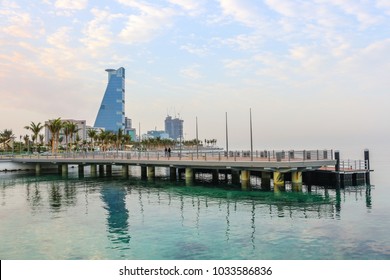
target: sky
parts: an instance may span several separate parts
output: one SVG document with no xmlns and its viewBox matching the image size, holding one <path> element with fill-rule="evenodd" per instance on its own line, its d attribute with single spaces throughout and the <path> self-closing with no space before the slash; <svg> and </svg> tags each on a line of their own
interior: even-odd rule
<svg viewBox="0 0 390 280">
<path fill-rule="evenodd" d="M 390 0 L 154 0 L 117 0 L 103 1 L 81 0 L 0 0 L 0 130 L 11 128 L 18 137 L 29 132 L 22 128 L 32 122 L 42 122 L 54 118 L 84 119 L 93 126 L 107 83 L 106 69 L 124 67 L 126 71 L 126 115 L 133 120 L 133 126 L 143 132 L 157 128 L 163 131 L 166 114 L 184 119 L 184 138 L 195 139 L 197 119 L 200 139 L 217 139 L 217 145 L 225 148 L 225 116 L 227 112 L 229 143 L 230 149 L 250 149 L 250 109 L 252 114 L 254 149 L 350 149 L 362 153 L 364 148 L 377 150 L 390 147 Z"/>
</svg>

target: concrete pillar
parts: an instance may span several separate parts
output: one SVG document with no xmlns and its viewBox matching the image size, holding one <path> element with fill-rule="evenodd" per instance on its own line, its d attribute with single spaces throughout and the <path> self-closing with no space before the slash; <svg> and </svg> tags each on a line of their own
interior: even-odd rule
<svg viewBox="0 0 390 280">
<path fill-rule="evenodd" d="M 283 185 L 275 185 L 274 183 L 274 193 L 277 193 L 275 194 L 279 193 L 283 191 L 285 191 L 285 186 Z"/>
<path fill-rule="evenodd" d="M 155 167 L 153 166 L 147 166 L 147 177 L 151 179 L 155 178 Z"/>
<path fill-rule="evenodd" d="M 62 175 L 64 176 L 68 175 L 68 165 L 66 164 L 62 164 Z"/>
<path fill-rule="evenodd" d="M 237 184 L 240 183 L 240 171 L 238 170 L 232 169 L 231 173 L 232 175 L 232 182 L 233 184 Z"/>
<path fill-rule="evenodd" d="M 147 177 L 147 167 L 145 166 L 141 166 L 141 179 L 146 179 Z"/>
<path fill-rule="evenodd" d="M 112 165 L 108 164 L 107 166 L 106 164 L 106 174 L 111 175 L 112 173 Z"/>
<path fill-rule="evenodd" d="M 177 178 L 177 169 L 175 167 L 171 167 L 169 168 L 170 174 L 170 179 L 172 180 L 176 180 Z"/>
<path fill-rule="evenodd" d="M 41 173 L 41 166 L 38 162 L 35 166 L 35 170 L 37 176 L 38 175 Z"/>
<path fill-rule="evenodd" d="M 129 173 L 129 169 L 127 164 L 123 164 L 125 165 L 122 165 L 122 176 L 127 177 L 128 177 Z"/>
<path fill-rule="evenodd" d="M 246 170 L 241 170 L 241 181 L 250 181 L 250 171 Z"/>
<path fill-rule="evenodd" d="M 293 191 L 302 191 L 302 172 L 296 171 L 295 171 L 291 173 L 292 187 Z"/>
<path fill-rule="evenodd" d="M 194 172 L 192 168 L 187 168 L 189 167 L 185 168 L 185 177 L 186 185 L 192 185 L 194 178 Z"/>
<path fill-rule="evenodd" d="M 366 165 L 366 170 L 367 168 L 365 175 L 366 184 L 369 185 L 370 185 L 370 165 L 369 150 L 367 149 L 365 150 L 364 151 L 364 158 Z"/>
<path fill-rule="evenodd" d="M 274 171 L 273 176 L 274 186 L 284 186 L 284 174 L 278 171 Z"/>
<path fill-rule="evenodd" d="M 272 173 L 268 172 L 263 171 L 261 174 L 261 188 L 264 189 L 270 189 L 271 185 L 271 174 Z"/>
<path fill-rule="evenodd" d="M 97 168 L 96 164 L 91 164 L 90 169 L 90 171 L 91 175 L 95 176 L 97 173 Z"/>
<path fill-rule="evenodd" d="M 78 166 L 78 172 L 79 176 L 83 176 L 84 174 L 84 165 L 80 164 Z"/>
<path fill-rule="evenodd" d="M 100 164 L 99 167 L 99 175 L 103 175 L 104 173 L 104 165 Z"/>
<path fill-rule="evenodd" d="M 338 172 L 340 171 L 340 153 L 339 151 L 335 151 L 335 161 L 336 159 L 335 171 Z"/>
<path fill-rule="evenodd" d="M 219 179 L 219 170 L 215 169 L 216 170 L 212 170 L 212 182 L 214 183 L 218 183 Z"/>
<path fill-rule="evenodd" d="M 186 167 L 185 170 L 185 178 L 192 178 L 193 180 L 194 176 L 194 173 L 192 168 Z"/>
</svg>

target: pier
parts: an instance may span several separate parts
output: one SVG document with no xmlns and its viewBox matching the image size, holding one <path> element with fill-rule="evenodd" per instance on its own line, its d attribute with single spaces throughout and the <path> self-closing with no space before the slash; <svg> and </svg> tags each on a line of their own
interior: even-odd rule
<svg viewBox="0 0 390 280">
<path fill-rule="evenodd" d="M 79 174 L 84 175 L 84 167 L 89 166 L 91 174 L 112 174 L 112 166 L 121 166 L 122 174 L 128 177 L 129 171 L 129 166 L 136 166 L 140 168 L 141 178 L 155 178 L 155 168 L 162 167 L 169 168 L 169 176 L 173 179 L 183 179 L 190 184 L 195 178 L 195 174 L 206 173 L 211 175 L 212 180 L 216 182 L 222 177 L 245 188 L 250 186 L 251 178 L 255 177 L 261 179 L 261 188 L 283 188 L 288 181 L 294 186 L 299 188 L 302 184 L 341 187 L 348 185 L 359 185 L 370 184 L 369 150 L 365 150 L 363 160 L 345 161 L 340 159 L 340 152 L 331 150 L 273 151 L 257 151 L 253 153 L 249 151 L 230 151 L 229 153 L 222 151 L 200 152 L 199 151 L 173 151 L 169 156 L 162 151 L 130 151 L 90 152 L 64 153 L 56 155 L 28 155 L 12 156 L 8 159 L 15 163 L 30 165 L 39 175 L 47 168 L 57 168 L 59 173 L 67 175 L 69 165 L 77 165 Z"/>
</svg>

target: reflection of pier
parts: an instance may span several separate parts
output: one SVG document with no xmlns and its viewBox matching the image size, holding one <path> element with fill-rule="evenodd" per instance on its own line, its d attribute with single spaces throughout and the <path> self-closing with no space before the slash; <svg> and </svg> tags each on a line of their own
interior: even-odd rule
<svg viewBox="0 0 390 280">
<path fill-rule="evenodd" d="M 340 153 L 327 150 L 318 150 L 314 151 L 285 151 L 273 152 L 265 151 L 250 155 L 244 152 L 216 153 L 203 154 L 185 153 L 172 154 L 169 158 L 157 152 L 120 152 L 63 154 L 56 156 L 41 156 L 13 157 L 12 161 L 17 163 L 34 164 L 36 172 L 40 173 L 46 166 L 57 166 L 60 173 L 67 174 L 69 165 L 78 165 L 79 174 L 84 174 L 84 166 L 89 166 L 91 174 L 111 174 L 113 166 L 121 166 L 124 175 L 128 175 L 130 166 L 139 166 L 142 178 L 154 178 L 156 173 L 156 167 L 162 167 L 169 168 L 169 174 L 172 179 L 183 178 L 190 184 L 197 174 L 209 173 L 213 181 L 218 182 L 221 176 L 235 184 L 241 184 L 243 188 L 250 186 L 251 179 L 255 177 L 260 179 L 262 187 L 268 188 L 272 185 L 283 188 L 287 180 L 299 189 L 302 183 L 335 186 L 369 184 L 370 179 L 369 154 L 367 149 L 364 154 L 365 158 L 361 161 L 347 162 L 340 160 Z"/>
<path fill-rule="evenodd" d="M 164 221 L 157 229 L 162 231 L 162 236 L 170 236 L 176 231 L 181 231 L 193 234 L 222 237 L 226 242 L 236 242 L 238 231 L 240 236 L 244 236 L 245 244 L 256 249 L 263 234 L 270 234 L 263 229 L 270 228 L 263 223 L 275 224 L 275 219 L 283 218 L 295 220 L 300 219 L 339 219 L 342 215 L 342 207 L 346 201 L 356 201 L 368 209 L 372 208 L 371 187 L 352 187 L 331 189 L 314 186 L 310 188 L 305 185 L 298 191 L 288 187 L 286 191 L 273 192 L 257 190 L 245 191 L 234 188 L 223 189 L 210 186 L 196 186 L 186 187 L 183 183 L 164 180 L 143 181 L 133 178 L 90 178 L 82 181 L 77 178 L 54 176 L 30 176 L 19 179 L 5 180 L 0 184 L 0 197 L 12 196 L 14 186 L 24 184 L 26 188 L 25 197 L 31 209 L 39 211 L 42 207 L 49 206 L 53 215 L 57 216 L 67 209 L 79 206 L 84 203 L 93 207 L 103 207 L 106 211 L 104 217 L 99 217 L 106 221 L 107 235 L 111 245 L 120 249 L 130 249 L 144 233 L 137 230 L 149 230 L 155 222 Z M 197 250 L 204 250 L 196 243 L 178 238 L 175 242 L 182 243 L 190 249 L 179 252 L 186 257 L 192 246 Z M 93 194 L 82 199 L 87 192 Z"/>
</svg>

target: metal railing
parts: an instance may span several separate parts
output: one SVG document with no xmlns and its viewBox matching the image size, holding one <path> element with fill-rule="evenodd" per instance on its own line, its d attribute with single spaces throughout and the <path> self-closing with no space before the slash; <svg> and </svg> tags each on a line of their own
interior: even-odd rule
<svg viewBox="0 0 390 280">
<path fill-rule="evenodd" d="M 281 162 L 292 161 L 307 161 L 334 160 L 334 155 L 333 150 L 260 150 L 254 151 L 252 155 L 250 151 L 246 150 L 234 151 L 229 151 L 229 153 L 220 150 L 202 151 L 197 152 L 192 150 L 174 150 L 169 154 L 162 151 L 117 151 L 95 152 L 66 152 L 55 154 L 48 153 L 34 154 L 11 155 L 7 155 L 7 158 L 30 158 L 55 159 L 59 158 L 78 159 L 113 159 L 132 160 L 136 159 L 163 160 L 179 160 L 206 161 L 210 160 L 217 161 L 277 161 Z"/>
<path fill-rule="evenodd" d="M 353 160 L 347 159 L 349 160 L 344 160 L 340 161 L 340 171 L 344 172 L 353 171 L 368 171 L 368 161 L 366 160 Z"/>
</svg>

